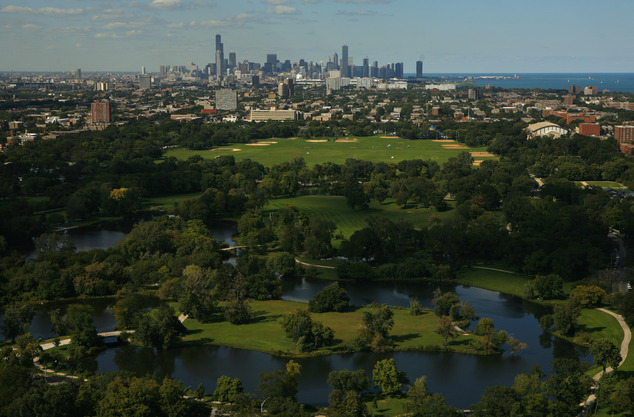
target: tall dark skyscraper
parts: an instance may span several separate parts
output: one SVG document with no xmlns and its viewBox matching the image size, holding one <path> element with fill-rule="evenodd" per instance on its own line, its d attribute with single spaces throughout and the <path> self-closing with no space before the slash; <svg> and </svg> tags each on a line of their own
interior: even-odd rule
<svg viewBox="0 0 634 417">
<path fill-rule="evenodd" d="M 370 75 L 369 64 L 369 60 L 368 58 L 364 58 L 363 61 L 363 65 L 362 69 L 363 73 L 362 76 L 365 77 L 369 77 Z"/>
<path fill-rule="evenodd" d="M 341 73 L 341 77 L 349 77 L 348 53 L 348 46 L 343 44 L 342 49 L 342 58 Z"/>
<path fill-rule="evenodd" d="M 339 70 L 340 68 L 339 57 L 337 53 L 335 51 L 333 58 L 334 68 L 335 70 Z"/>
<path fill-rule="evenodd" d="M 404 77 L 404 67 L 403 63 L 396 63 L 394 67 L 394 69 L 395 77 L 401 79 Z"/>
<path fill-rule="evenodd" d="M 215 47 L 216 69 L 216 73 L 218 77 L 222 76 L 224 68 L 223 69 L 224 63 L 224 50 L 223 45 L 221 41 L 221 35 L 217 33 L 215 40 Z"/>
<path fill-rule="evenodd" d="M 423 74 L 423 61 L 419 61 L 421 60 L 417 61 L 416 62 L 416 78 L 422 78 Z"/>
</svg>

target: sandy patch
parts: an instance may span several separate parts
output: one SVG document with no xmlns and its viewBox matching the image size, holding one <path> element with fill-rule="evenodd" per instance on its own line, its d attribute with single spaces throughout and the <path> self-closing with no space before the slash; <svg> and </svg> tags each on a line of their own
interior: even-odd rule
<svg viewBox="0 0 634 417">
<path fill-rule="evenodd" d="M 397 136 L 382 136 L 379 138 L 390 139 L 401 139 Z"/>
<path fill-rule="evenodd" d="M 460 150 L 461 149 L 470 149 L 469 147 L 457 145 L 443 145 L 442 147 L 445 149 L 449 149 L 453 150 L 454 149 Z"/>
<path fill-rule="evenodd" d="M 250 143 L 246 144 L 246 146 L 268 146 L 271 144 L 267 143 Z"/>
<path fill-rule="evenodd" d="M 358 142 L 358 139 L 356 138 L 348 138 L 344 139 L 342 138 L 340 139 L 336 139 L 335 142 L 342 142 L 347 143 L 354 142 Z"/>
<path fill-rule="evenodd" d="M 223 152 L 221 151 L 230 152 L 237 152 L 242 150 L 243 149 L 235 148 L 213 148 L 215 149 L 211 149 L 211 151 L 216 152 Z"/>
<path fill-rule="evenodd" d="M 474 160 L 472 165 L 477 166 L 478 166 L 484 161 L 482 160 Z"/>
<path fill-rule="evenodd" d="M 279 142 L 275 141 L 259 141 L 256 143 L 271 144 L 276 144 Z"/>
<path fill-rule="evenodd" d="M 455 142 L 455 140 L 447 139 L 435 139 L 437 140 L 432 140 L 432 142 Z"/>
<path fill-rule="evenodd" d="M 326 139 L 322 139 L 318 140 L 306 140 L 306 142 L 315 143 L 319 143 L 328 142 L 328 140 Z"/>
<path fill-rule="evenodd" d="M 494 155 L 488 152 L 470 152 L 471 156 L 474 157 L 494 157 Z"/>
</svg>

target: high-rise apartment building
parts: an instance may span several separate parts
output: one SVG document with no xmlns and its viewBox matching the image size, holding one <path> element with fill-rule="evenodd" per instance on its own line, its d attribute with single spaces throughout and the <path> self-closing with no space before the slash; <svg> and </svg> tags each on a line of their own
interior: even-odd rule
<svg viewBox="0 0 634 417">
<path fill-rule="evenodd" d="M 152 85 L 152 79 L 150 75 L 146 74 L 147 75 L 141 75 L 139 78 L 139 88 L 142 89 L 151 89 Z"/>
<path fill-rule="evenodd" d="M 404 64 L 402 63 L 396 63 L 394 69 L 395 77 L 400 79 L 404 78 Z"/>
<path fill-rule="evenodd" d="M 91 123 L 95 124 L 100 123 L 110 123 L 110 106 L 108 101 L 102 101 L 98 100 L 91 103 Z"/>
<path fill-rule="evenodd" d="M 419 60 L 420 61 L 416 61 L 416 78 L 422 78 L 423 74 L 423 61 Z"/>
<path fill-rule="evenodd" d="M 350 74 L 349 69 L 348 50 L 348 46 L 343 44 L 342 49 L 342 58 L 341 73 L 342 77 L 349 77 Z"/>
<path fill-rule="evenodd" d="M 236 110 L 237 106 L 237 93 L 235 90 L 227 89 L 216 90 L 215 96 L 216 104 L 216 110 Z"/>
</svg>

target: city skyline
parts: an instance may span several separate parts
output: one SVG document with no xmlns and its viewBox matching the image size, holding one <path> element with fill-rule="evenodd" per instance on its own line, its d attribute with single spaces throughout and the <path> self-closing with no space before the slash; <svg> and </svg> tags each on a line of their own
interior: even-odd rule
<svg viewBox="0 0 634 417">
<path fill-rule="evenodd" d="M 280 60 L 325 62 L 347 44 L 355 65 L 360 65 L 365 57 L 380 64 L 404 62 L 404 73 L 415 73 L 415 61 L 425 61 L 425 73 L 514 72 L 631 72 L 634 67 L 634 53 L 628 44 L 631 34 L 629 19 L 634 13 L 634 1 L 614 0 L 600 4 L 589 0 L 560 4 L 539 0 L 531 2 L 529 10 L 518 9 L 516 5 L 486 0 L 476 3 L 463 0 L 454 0 L 451 5 L 409 0 L 238 0 L 230 2 L 190 0 L 57 0 L 54 6 L 42 0 L 8 0 L 0 9 L 0 31 L 2 35 L 0 71 L 68 71 L 77 68 L 87 71 L 140 71 L 143 65 L 147 72 L 157 73 L 160 65 L 195 63 L 201 67 L 216 61 L 214 35 L 222 34 L 224 58 L 235 51 L 237 61 L 266 62 L 266 54 L 276 54 Z"/>
</svg>

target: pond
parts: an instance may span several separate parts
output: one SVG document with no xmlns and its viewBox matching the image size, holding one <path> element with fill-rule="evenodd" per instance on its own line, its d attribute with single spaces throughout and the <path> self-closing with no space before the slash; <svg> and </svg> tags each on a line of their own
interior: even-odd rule
<svg viewBox="0 0 634 417">
<path fill-rule="evenodd" d="M 462 301 L 471 302 L 480 316 L 493 318 L 496 328 L 505 330 L 530 346 L 517 357 L 509 355 L 482 356 L 446 353 L 400 352 L 385 354 L 367 353 L 341 354 L 322 357 L 296 359 L 302 366 L 302 374 L 299 379 L 299 401 L 319 405 L 326 405 L 330 389 L 326 384 L 328 373 L 333 370 L 350 369 L 365 369 L 370 377 L 375 362 L 393 356 L 398 368 L 406 372 L 412 381 L 425 374 L 430 391 L 442 393 L 451 405 L 461 408 L 468 408 L 479 399 L 487 385 L 511 385 L 515 376 L 536 364 L 549 373 L 553 357 L 571 357 L 587 361 L 591 360 L 586 351 L 563 340 L 552 337 L 543 337 L 536 318 L 545 313 L 541 306 L 524 302 L 520 299 L 486 290 L 458 286 L 453 289 Z M 140 375 L 158 375 L 177 379 L 194 388 L 202 382 L 209 393 L 214 391 L 217 377 L 224 375 L 241 379 L 247 393 L 257 390 L 258 374 L 283 368 L 288 359 L 253 351 L 217 346 L 200 346 L 160 351 L 123 346 L 108 350 L 86 362 L 86 366 L 98 372 L 128 370 Z M 360 284 L 344 283 L 355 305 L 368 304 L 364 300 L 372 299 L 394 305 L 408 306 L 411 299 L 416 299 L 424 306 L 431 307 L 431 295 L 435 286 L 421 283 L 400 284 L 384 283 Z M 316 280 L 305 280 L 285 289 L 283 298 L 304 301 L 330 283 Z"/>
</svg>

